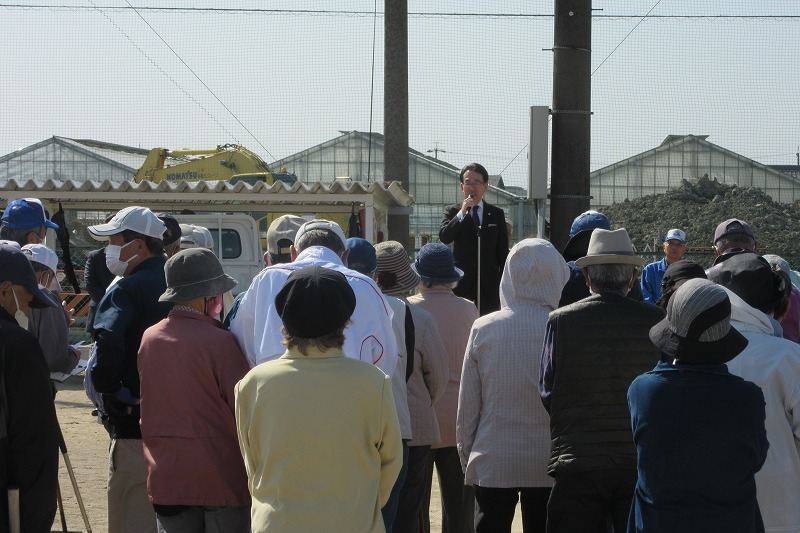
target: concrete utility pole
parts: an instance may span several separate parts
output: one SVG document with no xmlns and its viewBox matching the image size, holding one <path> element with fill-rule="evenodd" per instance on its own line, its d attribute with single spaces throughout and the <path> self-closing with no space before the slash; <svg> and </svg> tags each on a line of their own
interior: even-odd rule
<svg viewBox="0 0 800 533">
<path fill-rule="evenodd" d="M 409 191 L 408 106 L 408 41 L 407 0 L 385 0 L 385 50 L 384 73 L 384 175 L 386 181 L 400 181 L 404 190 Z M 409 214 L 388 215 L 388 238 L 402 243 L 407 250 L 413 249 L 413 245 L 409 243 Z"/>
<path fill-rule="evenodd" d="M 591 0 L 555 0 L 554 35 L 554 71 L 552 117 L 551 193 L 550 214 L 551 242 L 561 251 L 568 240 L 569 229 L 574 218 L 589 207 L 591 87 L 591 25 L 592 7 Z"/>
</svg>

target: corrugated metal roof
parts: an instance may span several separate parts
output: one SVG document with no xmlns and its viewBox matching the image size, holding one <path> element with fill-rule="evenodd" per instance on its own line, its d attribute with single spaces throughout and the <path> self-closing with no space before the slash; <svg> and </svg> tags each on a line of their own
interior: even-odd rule
<svg viewBox="0 0 800 533">
<path fill-rule="evenodd" d="M 103 210 L 110 205 L 134 205 L 138 203 L 149 205 L 167 204 L 173 209 L 185 206 L 201 211 L 210 211 L 222 209 L 244 211 L 272 205 L 349 205 L 353 202 L 363 202 L 370 198 L 378 203 L 391 207 L 408 207 L 415 201 L 396 181 L 389 184 L 350 182 L 321 183 L 305 184 L 298 182 L 289 188 L 284 182 L 277 182 L 272 185 L 260 182 L 252 185 L 242 182 L 232 185 L 226 181 L 204 182 L 139 182 L 86 181 L 77 183 L 70 180 L 63 182 L 50 179 L 40 182 L 29 180 L 21 182 L 12 179 L 0 185 L 0 197 L 8 201 L 16 198 L 30 196 L 51 202 L 61 202 L 89 210 L 95 203 L 104 203 Z"/>
</svg>

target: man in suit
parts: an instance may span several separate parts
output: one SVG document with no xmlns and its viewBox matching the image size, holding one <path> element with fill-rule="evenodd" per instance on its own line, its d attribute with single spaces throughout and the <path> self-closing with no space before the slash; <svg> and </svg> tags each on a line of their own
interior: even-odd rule
<svg viewBox="0 0 800 533">
<path fill-rule="evenodd" d="M 445 244 L 452 244 L 456 267 L 464 271 L 464 276 L 454 290 L 455 294 L 475 302 L 481 315 L 500 309 L 499 285 L 508 250 L 508 237 L 503 210 L 484 202 L 483 197 L 488 188 L 488 171 L 479 163 L 472 163 L 462 169 L 459 176 L 460 186 L 464 199 L 461 204 L 454 204 L 446 207 L 439 231 L 440 241 Z M 478 257 L 480 252 L 480 303 L 478 301 Z M 480 234 L 480 251 L 478 247 Z"/>
</svg>

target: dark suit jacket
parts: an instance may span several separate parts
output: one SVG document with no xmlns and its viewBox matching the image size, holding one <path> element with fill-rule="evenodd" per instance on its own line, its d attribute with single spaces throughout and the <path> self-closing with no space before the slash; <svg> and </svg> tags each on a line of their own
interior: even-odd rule
<svg viewBox="0 0 800 533">
<path fill-rule="evenodd" d="M 104 295 L 107 287 L 113 280 L 115 276 L 111 273 L 106 265 L 106 260 L 105 247 L 91 252 L 87 255 L 84 271 L 84 281 L 85 287 L 91 298 L 90 307 L 87 316 L 86 331 L 93 334 L 93 324 L 96 307 Z"/>
<path fill-rule="evenodd" d="M 500 279 L 509 250 L 508 236 L 503 209 L 488 204 L 484 199 L 484 210 L 481 231 L 481 290 L 480 315 L 500 309 L 499 293 Z M 475 301 L 477 297 L 477 278 L 478 232 L 469 213 L 460 222 L 456 216 L 462 204 L 454 204 L 445 208 L 444 217 L 440 225 L 439 236 L 441 242 L 445 244 L 453 244 L 453 252 L 456 266 L 464 271 L 464 276 L 453 292 L 457 295 Z"/>
</svg>

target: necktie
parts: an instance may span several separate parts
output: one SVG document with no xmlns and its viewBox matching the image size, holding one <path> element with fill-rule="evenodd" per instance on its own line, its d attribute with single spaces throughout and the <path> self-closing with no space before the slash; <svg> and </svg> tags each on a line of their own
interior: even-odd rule
<svg viewBox="0 0 800 533">
<path fill-rule="evenodd" d="M 479 206 L 477 205 L 472 208 L 472 217 L 474 225 L 476 228 L 480 227 Z"/>
</svg>

